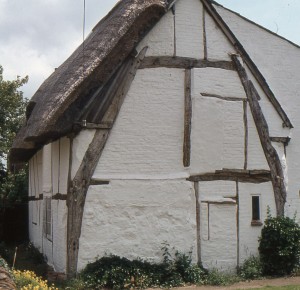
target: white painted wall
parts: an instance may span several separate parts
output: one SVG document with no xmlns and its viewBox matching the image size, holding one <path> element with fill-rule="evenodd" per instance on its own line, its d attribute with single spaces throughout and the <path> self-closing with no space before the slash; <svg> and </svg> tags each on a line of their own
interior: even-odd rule
<svg viewBox="0 0 300 290">
<path fill-rule="evenodd" d="M 153 27 L 142 41 L 138 44 L 137 49 L 138 52 L 142 50 L 145 46 L 149 46 L 145 56 L 174 56 L 174 42 L 175 44 L 174 35 L 174 16 L 170 10 L 169 12 L 164 15 L 157 24 Z"/>
<path fill-rule="evenodd" d="M 261 220 L 263 223 L 267 216 L 267 208 L 269 207 L 272 215 L 276 215 L 276 208 L 275 206 L 273 190 L 271 182 L 259 184 L 239 183 L 239 209 L 240 239 L 239 243 L 240 251 L 240 264 L 247 258 L 251 255 L 258 256 L 258 239 L 261 232 L 262 226 L 251 226 L 252 214 L 252 195 L 259 195 L 261 204 Z"/>
<path fill-rule="evenodd" d="M 180 251 L 187 253 L 192 247 L 194 260 L 196 256 L 196 245 L 195 196 L 192 184 L 183 179 L 176 180 L 112 180 L 109 185 L 95 186 L 90 187 L 87 195 L 80 240 L 78 269 L 82 269 L 89 261 L 93 261 L 96 257 L 111 253 L 133 259 L 139 257 L 154 261 L 161 261 L 162 257 L 161 244 L 166 241 Z"/>
<path fill-rule="evenodd" d="M 248 133 L 248 157 L 247 168 L 250 169 L 262 169 L 269 170 L 269 167 L 261 145 L 259 135 L 258 135 L 256 127 L 249 105 L 247 107 L 247 111 Z"/>
<path fill-rule="evenodd" d="M 200 227 L 201 249 L 201 255 L 203 266 L 209 268 L 217 268 L 224 271 L 234 271 L 237 264 L 237 233 L 236 210 L 236 201 L 231 198 L 236 198 L 236 183 L 232 181 L 209 181 L 207 182 L 199 182 L 199 200 L 201 205 L 200 212 Z M 220 204 L 225 201 L 232 203 L 230 204 Z"/>
<path fill-rule="evenodd" d="M 300 177 L 300 126 L 299 104 L 300 90 L 299 76 L 300 74 L 300 51 L 299 47 L 290 43 L 247 21 L 221 7 L 216 7 L 217 11 L 240 41 L 267 81 L 271 89 L 290 119 L 294 127 L 289 134 L 292 139 L 287 148 L 287 157 L 289 184 L 288 187 L 288 196 L 285 211 L 291 218 L 300 207 L 300 197 L 299 193 L 300 187 L 299 183 Z M 268 115 L 267 111 L 263 112 Z M 299 221 L 300 223 L 300 217 L 298 216 Z M 271 131 L 273 135 L 273 129 Z"/>
<path fill-rule="evenodd" d="M 205 16 L 205 28 L 206 32 L 207 52 L 207 58 L 210 60 L 231 60 L 230 55 L 230 54 L 235 53 L 236 53 L 236 51 L 218 26 L 209 14 L 206 11 Z"/>
<path fill-rule="evenodd" d="M 126 97 L 119 114 L 95 171 L 94 177 L 105 179 L 143 179 L 188 177 L 188 172 L 183 168 L 182 157 L 184 121 L 184 71 L 180 69 L 176 69 L 156 68 L 139 70 Z"/>
<path fill-rule="evenodd" d="M 65 137 L 43 147 L 29 162 L 29 170 L 30 174 L 29 187 L 29 195 L 37 197 L 42 193 L 44 197 L 51 197 L 57 193 L 67 194 L 67 182 L 69 163 L 69 140 Z M 29 201 L 29 236 L 30 240 L 47 258 L 48 264 L 54 267 L 55 271 L 60 272 L 64 272 L 66 268 L 66 239 L 67 211 L 66 202 L 59 200 L 52 200 L 51 204 L 52 210 L 51 222 L 52 224 L 52 234 L 49 238 L 45 236 L 43 227 L 44 221 L 44 216 L 45 200 Z"/>
<path fill-rule="evenodd" d="M 237 168 L 242 169 L 244 165 L 244 136 L 243 111 L 243 103 L 235 101 L 225 101 L 220 99 L 207 97 L 200 97 L 196 96 L 193 100 L 193 109 L 191 143 L 191 174 L 211 172 L 225 168 Z"/>
<path fill-rule="evenodd" d="M 193 96 L 200 96 L 201 93 L 216 94 L 225 97 L 242 98 L 246 98 L 245 92 L 242 85 L 237 72 L 223 69 L 215 68 L 203 68 L 199 69 L 193 69 L 194 78 L 193 85 Z"/>
<path fill-rule="evenodd" d="M 72 180 L 75 176 L 79 168 L 84 156 L 86 151 L 87 151 L 88 147 L 92 140 L 95 134 L 95 130 L 87 130 L 83 129 L 85 130 L 81 130 L 79 134 L 73 139 L 72 148 L 72 163 L 71 174 L 71 178 Z"/>
<path fill-rule="evenodd" d="M 176 45 L 176 56 L 189 57 L 200 59 L 204 59 L 204 52 L 203 29 L 203 7 L 201 1 L 197 0 L 179 0 L 174 4 L 175 12 L 175 23 Z"/>
</svg>

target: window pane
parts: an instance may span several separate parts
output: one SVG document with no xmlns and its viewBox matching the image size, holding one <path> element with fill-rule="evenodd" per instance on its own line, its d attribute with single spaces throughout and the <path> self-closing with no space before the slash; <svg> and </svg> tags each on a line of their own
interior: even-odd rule
<svg viewBox="0 0 300 290">
<path fill-rule="evenodd" d="M 260 220 L 260 205 L 259 196 L 252 196 L 252 220 Z"/>
</svg>

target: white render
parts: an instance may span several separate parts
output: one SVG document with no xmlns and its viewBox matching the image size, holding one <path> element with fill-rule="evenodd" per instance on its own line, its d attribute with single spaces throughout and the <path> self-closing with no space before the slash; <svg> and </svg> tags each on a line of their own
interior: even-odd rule
<svg viewBox="0 0 300 290">
<path fill-rule="evenodd" d="M 66 268 L 66 241 L 67 209 L 65 200 L 51 200 L 51 236 L 46 236 L 44 232 L 45 206 L 45 198 L 52 198 L 56 193 L 67 194 L 67 185 L 69 166 L 69 153 L 70 147 L 69 140 L 65 137 L 45 146 L 33 156 L 29 162 L 29 195 L 37 199 L 29 201 L 29 236 L 30 240 L 47 258 L 48 263 L 58 272 L 64 272 Z M 38 198 L 41 193 L 42 198 Z"/>
<path fill-rule="evenodd" d="M 78 263 L 78 270 L 83 269 L 87 263 L 106 254 L 114 254 L 132 259 L 138 257 L 152 261 L 160 261 L 162 243 L 167 242 L 177 250 L 187 253 L 192 249 L 193 263 L 199 258 L 205 267 L 233 271 L 249 256 L 258 254 L 258 239 L 269 207 L 271 214 L 276 215 L 276 210 L 272 182 L 255 183 L 227 180 L 220 180 L 192 182 L 188 179 L 194 175 L 214 174 L 216 170 L 238 172 L 249 170 L 270 170 L 244 88 L 236 71 L 224 68 L 191 68 L 191 97 L 192 103 L 190 165 L 185 167 L 183 163 L 183 151 L 185 123 L 185 68 L 158 67 L 138 69 L 106 143 L 92 178 L 107 183 L 90 186 L 87 192 L 81 230 Z M 300 207 L 299 189 L 300 171 L 300 129 L 299 101 L 300 49 L 260 27 L 221 7 L 214 6 L 244 47 L 265 78 L 268 84 L 293 124 L 293 130 L 282 126 L 283 121 L 247 65 L 243 64 L 250 79 L 261 97 L 259 103 L 269 128 L 270 137 L 292 137 L 289 145 L 273 140 L 272 145 L 277 151 L 284 174 L 284 181 L 288 194 L 285 212 L 291 217 Z M 30 196 L 37 199 L 29 203 L 30 240 L 48 257 L 49 262 L 58 271 L 66 271 L 67 204 L 65 200 L 52 200 L 52 242 L 43 233 L 44 200 L 38 200 L 40 194 L 47 198 L 59 193 L 68 195 L 68 178 L 74 179 L 96 130 L 83 128 L 73 140 L 71 149 L 69 139 L 65 137 L 43 147 L 30 161 L 29 188 Z M 231 54 L 236 54 L 236 50 L 210 15 L 205 11 L 201 2 L 197 0 L 178 0 L 135 48 L 139 51 L 148 45 L 146 56 L 173 56 L 209 61 L 231 61 Z M 260 196 L 260 221 L 254 224 L 252 220 L 252 196 Z M 197 201 L 200 205 L 199 220 L 197 220 Z M 199 225 L 200 233 L 196 232 Z"/>
<path fill-rule="evenodd" d="M 133 259 L 138 257 L 156 262 L 161 260 L 161 248 L 163 242 L 167 242 L 173 247 L 180 251 L 193 250 L 193 256 L 195 261 L 196 235 L 195 206 L 195 197 L 192 184 L 182 179 L 175 180 L 114 180 L 108 185 L 99 187 L 95 186 L 90 187 L 87 197 L 80 242 L 79 259 L 79 269 L 83 268 L 89 261 L 94 261 L 95 257 L 107 254 L 115 254 Z"/>
<path fill-rule="evenodd" d="M 199 59 L 204 57 L 204 51 L 203 28 L 203 8 L 202 3 L 198 0 L 180 0 L 175 3 L 174 7 L 175 11 L 175 19 L 176 51 L 176 56 L 191 57 Z M 185 20 L 189 19 L 189 21 Z"/>
</svg>

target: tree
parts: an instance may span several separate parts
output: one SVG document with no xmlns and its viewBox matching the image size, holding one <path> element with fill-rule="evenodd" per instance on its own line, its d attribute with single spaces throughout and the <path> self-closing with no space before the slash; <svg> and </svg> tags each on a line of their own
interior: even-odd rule
<svg viewBox="0 0 300 290">
<path fill-rule="evenodd" d="M 20 176 L 17 176 L 19 182 L 14 182 L 17 180 L 8 172 L 7 161 L 7 155 L 16 134 L 21 127 L 24 120 L 25 112 L 27 103 L 27 99 L 23 99 L 23 93 L 18 89 L 28 81 L 28 76 L 22 78 L 18 76 L 16 80 L 4 80 L 2 66 L 0 66 L 0 200 L 8 196 L 10 192 L 20 191 L 21 187 L 24 190 L 26 185 L 22 186 L 20 183 Z M 21 171 L 19 174 L 24 175 Z"/>
<path fill-rule="evenodd" d="M 23 93 L 19 89 L 22 85 L 26 84 L 28 80 L 28 76 L 21 78 L 18 76 L 16 80 L 8 81 L 10 80 L 4 80 L 3 75 L 3 69 L 0 65 L 0 150 L 1 166 L 2 170 L 6 167 L 5 164 L 8 151 L 11 146 L 16 133 L 20 128 L 24 119 L 27 102 L 27 100 L 23 98 Z"/>
</svg>

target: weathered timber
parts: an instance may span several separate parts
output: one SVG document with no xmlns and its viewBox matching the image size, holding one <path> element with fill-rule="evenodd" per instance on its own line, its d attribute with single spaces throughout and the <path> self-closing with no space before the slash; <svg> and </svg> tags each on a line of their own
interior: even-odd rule
<svg viewBox="0 0 300 290">
<path fill-rule="evenodd" d="M 28 197 L 28 201 L 34 201 L 43 200 L 43 194 L 39 194 L 39 196 L 38 197 L 34 196 L 30 196 Z"/>
<path fill-rule="evenodd" d="M 204 54 L 204 58 L 206 61 L 208 56 L 207 47 L 207 43 L 206 26 L 206 14 L 205 9 L 202 9 L 203 13 L 202 15 L 203 23 L 202 22 L 203 26 L 203 38 Z"/>
<path fill-rule="evenodd" d="M 177 57 L 165 56 L 148 56 L 150 57 L 145 57 L 139 69 L 164 67 L 169 68 L 179 68 L 183 69 L 196 68 L 207 68 L 207 67 L 223 69 L 228 70 L 234 70 L 234 64 L 230 61 L 211 61 L 204 59 L 198 59 L 186 57 L 182 57 L 176 56 Z"/>
<path fill-rule="evenodd" d="M 91 182 L 92 176 L 100 158 L 108 138 L 111 130 L 101 129 L 97 129 L 94 136 L 74 177 L 70 185 L 67 200 L 68 213 L 67 232 L 67 275 L 70 277 L 76 275 L 77 270 L 77 266 L 79 246 L 79 240 L 81 233 L 81 228 L 86 195 Z M 122 104 L 142 59 L 144 58 L 147 48 L 144 48 L 136 58 L 132 57 L 129 67 L 127 61 L 125 64 L 128 69 L 126 74 L 124 74 L 124 79 L 119 82 L 119 88 L 110 103 L 108 109 L 100 122 L 110 122 L 113 124 L 117 117 Z"/>
<path fill-rule="evenodd" d="M 256 127 L 260 140 L 267 161 L 270 168 L 271 178 L 274 194 L 276 206 L 276 211 L 278 216 L 284 216 L 284 207 L 286 200 L 286 194 L 287 196 L 284 180 L 284 176 L 282 166 L 280 160 L 276 151 L 272 144 L 269 134 L 268 124 L 267 123 L 264 116 L 257 98 L 258 94 L 254 86 L 250 80 L 249 80 L 245 69 L 240 62 L 236 55 L 232 55 L 232 59 L 235 64 L 238 73 L 247 96 L 249 104 Z"/>
<path fill-rule="evenodd" d="M 52 196 L 52 200 L 67 200 L 67 195 L 65 194 L 57 193 Z"/>
<path fill-rule="evenodd" d="M 197 246 L 197 254 L 198 264 L 201 264 L 202 260 L 201 255 L 201 222 L 200 224 L 201 216 L 200 198 L 199 195 L 199 184 L 198 182 L 194 182 L 195 199 L 196 205 L 196 222 Z"/>
<path fill-rule="evenodd" d="M 174 47 L 173 56 L 175 57 L 177 53 L 177 46 L 176 41 L 177 43 L 176 36 L 176 12 L 175 3 L 171 8 L 173 14 L 173 18 L 174 32 L 173 30 L 174 36 Z"/>
<path fill-rule="evenodd" d="M 285 127 L 293 128 L 293 126 L 287 115 L 276 98 L 274 94 L 270 88 L 264 77 L 250 57 L 242 45 L 238 40 L 234 34 L 213 6 L 210 0 L 201 0 L 202 3 L 205 9 L 212 17 L 224 34 L 234 47 L 239 54 L 243 57 L 243 59 L 254 76 L 260 85 L 262 89 L 274 107 L 278 114 L 281 118 Z"/>
<path fill-rule="evenodd" d="M 243 105 L 243 113 L 244 131 L 244 168 L 246 171 L 248 164 L 248 126 L 247 109 L 247 102 L 248 101 L 244 100 Z"/>
<path fill-rule="evenodd" d="M 184 167 L 189 167 L 190 165 L 191 145 L 191 130 L 192 110 L 191 87 L 191 70 L 186 68 L 185 73 L 185 103 L 184 124 L 184 133 L 183 154 L 183 163 Z"/>
<path fill-rule="evenodd" d="M 240 231 L 240 212 L 239 195 L 239 185 L 237 180 L 236 183 L 236 198 L 235 196 L 237 206 L 236 215 L 236 226 L 237 230 L 236 232 L 237 240 L 237 267 L 241 266 L 240 265 Z"/>
<path fill-rule="evenodd" d="M 208 93 L 204 92 L 201 92 L 200 95 L 206 97 L 216 98 L 227 101 L 248 101 L 244 98 L 232 97 L 223 96 L 215 94 Z"/>
<path fill-rule="evenodd" d="M 109 183 L 109 181 L 108 180 L 104 180 L 95 178 L 92 178 L 90 184 L 91 185 L 108 185 Z"/>
<path fill-rule="evenodd" d="M 110 129 L 112 128 L 112 124 L 110 123 L 93 123 L 87 122 L 84 120 L 81 122 L 77 122 L 74 124 L 80 126 L 80 128 L 91 129 Z"/>
<path fill-rule="evenodd" d="M 291 139 L 290 137 L 270 137 L 270 140 L 273 142 L 282 143 L 286 146 L 288 145 Z"/>
<path fill-rule="evenodd" d="M 199 181 L 207 181 L 226 180 L 240 182 L 253 183 L 257 183 L 270 182 L 271 180 L 271 176 L 270 171 L 265 170 L 256 172 L 252 170 L 233 170 L 225 169 L 223 170 L 218 170 L 213 173 L 206 173 L 197 175 L 193 175 L 188 178 L 187 180 L 196 182 Z"/>
<path fill-rule="evenodd" d="M 229 200 L 219 200 L 221 201 L 215 200 L 216 201 L 210 200 L 202 200 L 201 203 L 214 204 L 231 205 L 236 205 L 236 201 L 232 200 L 233 201 Z"/>
</svg>

